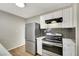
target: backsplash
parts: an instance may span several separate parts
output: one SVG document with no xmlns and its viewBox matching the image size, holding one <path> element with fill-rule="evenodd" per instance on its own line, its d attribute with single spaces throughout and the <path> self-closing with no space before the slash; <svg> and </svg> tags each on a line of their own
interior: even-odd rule
<svg viewBox="0 0 79 59">
<path fill-rule="evenodd" d="M 46 29 L 50 31 L 51 30 L 51 33 L 59 33 L 63 34 L 63 38 L 69 38 L 75 41 L 75 28 L 55 28 L 53 29 Z M 45 29 L 41 29 L 41 36 L 45 36 L 46 35 L 45 32 L 46 30 Z"/>
<path fill-rule="evenodd" d="M 47 29 L 41 29 L 41 36 L 45 36 L 45 30 Z"/>
</svg>

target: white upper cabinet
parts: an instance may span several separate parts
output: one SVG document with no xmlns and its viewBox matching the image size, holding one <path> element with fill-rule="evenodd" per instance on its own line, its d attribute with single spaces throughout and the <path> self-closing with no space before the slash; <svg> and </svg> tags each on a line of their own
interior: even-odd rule
<svg viewBox="0 0 79 59">
<path fill-rule="evenodd" d="M 63 18 L 62 27 L 73 27 L 73 8 L 72 7 L 68 7 L 70 8 L 63 9 Z"/>
<path fill-rule="evenodd" d="M 58 10 L 58 11 L 53 12 L 53 18 L 63 17 L 62 16 L 62 10 Z"/>
<path fill-rule="evenodd" d="M 45 15 L 40 16 L 40 25 L 42 29 L 48 28 L 47 27 L 47 23 L 46 25 L 45 20 L 51 19 L 54 18 L 54 13 L 50 13 Z"/>
<path fill-rule="evenodd" d="M 41 29 L 50 28 L 67 28 L 74 27 L 74 23 L 73 25 L 74 21 L 73 12 L 74 14 L 73 9 L 73 7 L 67 7 L 69 8 L 62 9 L 48 14 L 40 16 L 40 23 Z M 57 17 L 62 17 L 63 18 L 63 22 L 56 24 L 47 24 L 46 25 L 45 20 L 47 20 L 55 18 L 59 18 Z"/>
<path fill-rule="evenodd" d="M 40 16 L 40 25 L 42 29 L 48 28 L 52 28 L 53 27 L 52 24 L 47 24 L 46 25 L 45 20 L 47 20 L 55 18 L 62 17 L 62 10 L 58 10 L 60 11 L 56 11 L 45 15 Z M 55 27 L 55 26 L 54 25 L 54 27 Z"/>
<path fill-rule="evenodd" d="M 45 20 L 43 16 L 40 16 L 40 25 L 41 29 L 43 29 L 47 28 L 47 25 L 45 24 Z"/>
</svg>

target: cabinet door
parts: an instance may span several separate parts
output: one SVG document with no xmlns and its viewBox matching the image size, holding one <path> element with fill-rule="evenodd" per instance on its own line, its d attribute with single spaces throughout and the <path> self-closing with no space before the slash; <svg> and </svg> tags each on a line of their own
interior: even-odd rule
<svg viewBox="0 0 79 59">
<path fill-rule="evenodd" d="M 58 10 L 58 11 L 53 12 L 53 18 L 57 18 L 62 17 L 62 10 Z"/>
<path fill-rule="evenodd" d="M 75 56 L 75 44 L 72 39 L 63 39 L 63 56 Z"/>
<path fill-rule="evenodd" d="M 73 17 L 72 19 L 73 15 L 72 13 L 73 13 L 72 7 L 68 7 L 70 8 L 63 9 L 63 18 L 62 27 L 72 27 L 73 26 L 72 22 L 73 24 Z"/>
<path fill-rule="evenodd" d="M 54 13 L 53 12 L 51 13 L 40 16 L 40 23 L 41 29 L 46 29 L 47 27 L 47 23 L 46 25 L 45 20 L 52 19 L 54 18 Z"/>
<path fill-rule="evenodd" d="M 37 53 L 41 55 L 42 55 L 42 40 L 41 39 L 37 39 Z"/>
<path fill-rule="evenodd" d="M 40 28 L 42 29 L 46 29 L 47 28 L 45 22 L 45 20 L 43 16 L 40 16 Z"/>
<path fill-rule="evenodd" d="M 62 10 L 58 10 L 60 11 L 56 11 L 45 15 L 40 16 L 40 24 L 42 29 L 45 28 L 53 28 L 53 25 L 51 24 L 49 25 L 45 23 L 45 20 L 47 20 L 55 18 L 62 17 Z M 52 26 L 51 27 L 51 25 L 52 25 Z M 58 27 L 58 26 L 57 25 L 57 27 Z"/>
<path fill-rule="evenodd" d="M 62 27 L 62 23 L 57 23 L 53 24 L 47 24 L 47 28 L 58 28 Z M 60 11 L 53 12 L 53 18 L 56 18 L 63 17 L 62 12 L 62 10 L 58 10 Z"/>
</svg>

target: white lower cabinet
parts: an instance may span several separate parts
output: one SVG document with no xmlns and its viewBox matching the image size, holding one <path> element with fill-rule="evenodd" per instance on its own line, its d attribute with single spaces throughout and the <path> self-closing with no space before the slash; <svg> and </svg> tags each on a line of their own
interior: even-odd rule
<svg viewBox="0 0 79 59">
<path fill-rule="evenodd" d="M 76 54 L 75 49 L 76 51 L 75 47 L 76 49 L 75 43 L 71 40 L 73 39 L 69 39 L 65 38 L 64 40 L 63 38 L 63 56 L 75 56 Z"/>
<path fill-rule="evenodd" d="M 37 39 L 37 53 L 40 55 L 42 55 L 42 39 L 45 37 L 40 37 L 38 38 Z"/>
<path fill-rule="evenodd" d="M 41 55 L 42 55 L 42 40 L 40 39 L 38 40 L 37 41 L 37 53 Z"/>
</svg>

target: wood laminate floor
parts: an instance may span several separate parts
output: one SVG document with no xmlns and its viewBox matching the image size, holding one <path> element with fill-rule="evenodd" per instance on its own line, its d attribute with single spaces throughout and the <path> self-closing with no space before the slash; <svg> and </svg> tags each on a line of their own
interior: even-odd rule
<svg viewBox="0 0 79 59">
<path fill-rule="evenodd" d="M 25 51 L 25 46 L 23 44 L 23 46 L 13 49 L 9 51 L 13 56 L 34 56 L 28 52 Z"/>
</svg>

